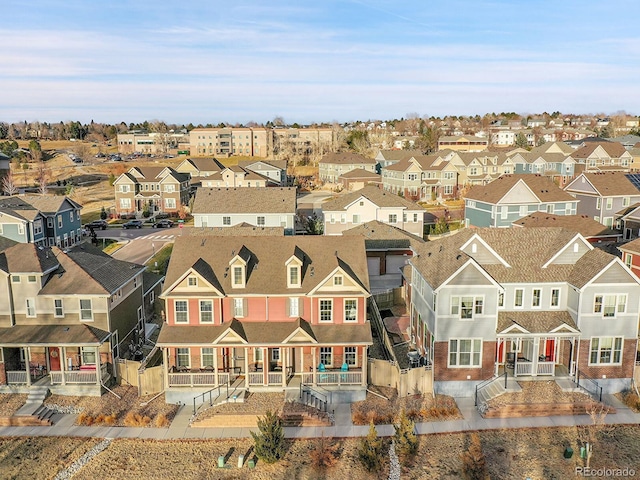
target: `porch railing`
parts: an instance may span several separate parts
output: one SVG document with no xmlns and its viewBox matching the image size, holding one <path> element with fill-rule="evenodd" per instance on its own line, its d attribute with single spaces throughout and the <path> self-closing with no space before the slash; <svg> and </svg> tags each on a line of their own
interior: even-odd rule
<svg viewBox="0 0 640 480">
<path fill-rule="evenodd" d="M 317 371 L 316 374 L 316 385 L 358 385 L 362 383 L 362 371 L 354 372 L 347 371 L 325 372 Z M 313 385 L 314 383 L 313 373 L 303 373 L 302 378 L 302 384 Z"/>
<path fill-rule="evenodd" d="M 599 385 L 597 381 L 587 376 L 579 370 L 577 370 L 576 375 L 576 381 L 577 385 L 585 390 L 595 400 L 602 403 L 603 387 Z"/>
<path fill-rule="evenodd" d="M 268 383 L 269 385 L 273 384 L 277 385 L 281 385 L 283 380 L 283 372 L 268 372 L 267 377 Z"/>
<path fill-rule="evenodd" d="M 544 361 L 546 362 L 538 362 L 537 369 L 537 375 L 554 375 L 555 371 L 555 362 L 548 362 Z"/>
<path fill-rule="evenodd" d="M 24 371 L 6 371 L 7 379 L 7 385 L 13 385 L 18 384 L 18 385 L 27 383 L 27 373 Z"/>
<path fill-rule="evenodd" d="M 263 385 L 264 381 L 264 374 L 261 372 L 250 372 L 248 375 L 248 384 L 249 386 L 254 385 Z"/>
<path fill-rule="evenodd" d="M 201 394 L 193 398 L 193 415 L 197 414 L 196 402 L 198 399 L 202 399 L 200 403 L 204 403 L 207 395 L 209 396 L 209 407 L 213 406 L 213 403 L 219 399 L 223 394 L 223 388 L 226 387 L 226 391 L 224 394 L 226 399 L 230 398 L 229 397 L 229 385 L 228 384 L 224 385 L 220 385 L 215 388 Z M 213 395 L 215 391 L 215 396 Z"/>
<path fill-rule="evenodd" d="M 216 384 L 216 374 L 213 372 L 200 372 L 198 373 L 192 372 L 169 373 L 168 377 L 169 387 L 194 386 L 207 386 L 222 385 L 230 383 L 230 373 L 226 372 L 220 373 L 217 374 L 218 381 Z"/>
<path fill-rule="evenodd" d="M 504 388 L 507 389 L 507 370 L 501 376 L 495 376 L 490 379 L 484 381 L 477 385 L 475 389 L 475 401 L 474 403 L 475 407 L 479 407 L 479 397 L 482 391 L 486 389 L 495 382 L 504 380 Z"/>
<path fill-rule="evenodd" d="M 49 372 L 51 385 L 60 385 L 64 383 L 69 384 L 93 384 L 97 383 L 97 374 L 95 370 L 74 370 L 72 371 L 53 371 Z M 101 364 L 100 368 L 101 372 L 101 377 L 103 381 L 107 377 L 108 373 L 107 364 Z"/>
<path fill-rule="evenodd" d="M 517 362 L 516 364 L 515 375 L 518 376 L 531 376 L 533 372 L 533 363 L 531 362 Z"/>
</svg>

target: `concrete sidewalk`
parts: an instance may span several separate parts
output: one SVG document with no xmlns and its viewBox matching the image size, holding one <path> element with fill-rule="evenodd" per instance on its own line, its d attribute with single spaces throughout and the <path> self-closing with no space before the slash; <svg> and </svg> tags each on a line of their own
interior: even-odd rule
<svg viewBox="0 0 640 480">
<path fill-rule="evenodd" d="M 0 437 L 25 436 L 68 436 L 102 438 L 133 438 L 163 440 L 193 439 L 240 438 L 250 437 L 250 432 L 258 428 L 189 428 L 192 411 L 189 407 L 181 407 L 169 428 L 117 427 L 94 427 L 74 426 L 76 415 L 55 414 L 53 426 L 19 427 L 0 427 Z M 592 424 L 589 415 L 490 419 L 482 418 L 475 408 L 473 398 L 455 398 L 463 419 L 416 423 L 416 433 L 425 434 L 513 428 L 539 428 L 576 426 Z M 352 437 L 362 437 L 367 435 L 370 426 L 357 426 L 352 424 L 349 404 L 335 404 L 329 408 L 334 410 L 335 422 L 334 426 L 318 427 L 284 427 L 286 438 L 317 438 L 322 436 L 339 438 Z M 640 424 L 640 414 L 632 411 L 613 396 L 606 396 L 607 403 L 615 407 L 616 413 L 606 415 L 605 424 Z M 390 436 L 394 434 L 393 425 L 376 425 L 377 433 L 382 436 Z"/>
</svg>

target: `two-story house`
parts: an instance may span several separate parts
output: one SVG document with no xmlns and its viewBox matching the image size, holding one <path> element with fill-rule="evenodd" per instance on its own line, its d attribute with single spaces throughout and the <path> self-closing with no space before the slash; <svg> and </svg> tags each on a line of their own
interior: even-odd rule
<svg viewBox="0 0 640 480">
<path fill-rule="evenodd" d="M 230 227 L 240 224 L 246 224 L 258 227 L 282 227 L 287 235 L 295 235 L 295 220 L 297 204 L 296 193 L 296 188 L 290 187 L 257 187 L 253 188 L 198 188 L 192 210 L 195 228 Z"/>
<path fill-rule="evenodd" d="M 247 160 L 245 161 L 239 161 L 237 165 L 246 170 L 267 178 L 271 183 L 277 186 L 288 186 L 287 175 L 287 160 L 260 160 L 256 161 L 252 160 Z"/>
<path fill-rule="evenodd" d="M 28 392 L 32 385 L 46 386 L 54 393 L 73 395 L 100 395 L 104 384 L 117 375 L 113 364 L 120 355 L 121 343 L 144 335 L 143 283 L 144 266 L 117 260 L 88 245 L 77 246 L 66 253 L 56 247 L 39 247 L 34 244 L 17 243 L 0 252 L 0 391 Z"/>
<path fill-rule="evenodd" d="M 369 295 L 364 239 L 357 237 L 236 237 L 187 236 L 176 239 L 162 295 L 164 302 L 166 322 L 162 328 L 157 344 L 163 351 L 167 402 L 192 401 L 196 394 L 233 383 L 238 391 L 299 389 L 301 384 L 323 387 L 332 401 L 363 399 L 367 383 L 367 350 L 372 341 L 370 325 L 366 318 L 366 301 Z"/>
<path fill-rule="evenodd" d="M 380 150 L 376 156 L 375 159 L 378 164 L 379 168 L 384 168 L 389 166 L 402 160 L 408 160 L 415 156 L 420 156 L 424 154 L 421 150 L 413 149 L 399 149 L 397 150 Z"/>
<path fill-rule="evenodd" d="M 634 174 L 609 171 L 610 172 L 582 173 L 566 186 L 564 190 L 579 200 L 577 213 L 589 216 L 606 226 L 613 227 L 616 213 L 640 201 L 640 174 Z"/>
<path fill-rule="evenodd" d="M 23 243 L 34 243 L 40 246 L 51 246 L 55 245 L 61 248 L 71 247 L 81 240 L 81 222 L 80 215 L 81 205 L 67 197 L 51 195 L 18 195 L 9 197 L 0 198 L 0 236 Z"/>
<path fill-rule="evenodd" d="M 601 142 L 588 142 L 574 152 L 572 156 L 576 161 L 576 171 L 588 173 L 597 172 L 610 172 L 614 171 L 621 172 L 629 172 L 634 157 L 626 150 L 622 144 L 615 142 L 603 141 Z"/>
<path fill-rule="evenodd" d="M 504 175 L 486 185 L 472 187 L 465 197 L 465 222 L 466 226 L 485 227 L 510 227 L 513 222 L 534 212 L 541 211 L 558 215 L 576 215 L 578 200 L 555 185 L 551 179 L 540 175 L 520 174 L 518 175 Z"/>
<path fill-rule="evenodd" d="M 199 179 L 199 177 L 208 177 L 222 171 L 226 167 L 215 158 L 187 158 L 180 163 L 175 169 L 177 173 L 189 174 L 192 180 Z"/>
<path fill-rule="evenodd" d="M 348 152 L 339 152 L 335 153 L 328 153 L 318 162 L 320 180 L 327 183 L 337 183 L 340 176 L 350 171 L 357 169 L 363 169 L 371 172 L 376 173 L 376 160 L 364 156 L 359 154 Z"/>
<path fill-rule="evenodd" d="M 382 190 L 374 186 L 368 186 L 355 192 L 341 195 L 323 204 L 322 208 L 324 220 L 324 235 L 340 235 L 344 231 L 364 223 L 375 220 L 392 225 L 422 238 L 424 226 L 424 216 L 425 210 L 417 204 L 399 196 Z"/>
<path fill-rule="evenodd" d="M 633 375 L 637 347 L 640 282 L 618 258 L 594 247 L 580 235 L 560 228 L 466 229 L 455 235 L 416 246 L 411 260 L 411 326 L 414 344 L 432 362 L 435 389 L 441 393 L 472 396 L 478 384 L 506 371 L 509 376 L 548 380 L 554 377 L 589 377 L 605 392 L 618 392 L 627 387 Z"/>
<path fill-rule="evenodd" d="M 146 211 L 152 214 L 161 213 L 175 214 L 189 202 L 189 183 L 190 177 L 189 173 L 180 173 L 170 167 L 133 167 L 127 172 L 120 175 L 114 182 L 116 211 L 117 215 L 139 215 Z"/>
<path fill-rule="evenodd" d="M 525 217 L 521 218 L 513 223 L 514 227 L 536 228 L 543 227 L 559 227 L 579 233 L 592 244 L 597 244 L 615 242 L 619 242 L 622 236 L 620 232 L 605 226 L 588 216 L 584 215 L 559 215 L 543 212 L 535 212 Z"/>
</svg>

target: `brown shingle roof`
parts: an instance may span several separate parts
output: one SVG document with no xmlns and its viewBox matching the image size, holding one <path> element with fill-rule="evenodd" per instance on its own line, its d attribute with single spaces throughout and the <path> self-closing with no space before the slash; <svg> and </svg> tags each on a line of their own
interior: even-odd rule
<svg viewBox="0 0 640 480">
<path fill-rule="evenodd" d="M 348 152 L 337 152 L 335 153 L 329 153 L 324 156 L 319 162 L 321 164 L 361 164 L 370 165 L 378 163 L 373 159 L 365 157 L 359 154 Z"/>
<path fill-rule="evenodd" d="M 244 222 L 242 223 L 228 227 L 210 227 L 192 228 L 188 230 L 189 235 L 198 236 L 284 236 L 284 227 L 257 227 Z"/>
<path fill-rule="evenodd" d="M 367 186 L 357 191 L 341 195 L 336 198 L 325 203 L 322 206 L 323 211 L 337 211 L 342 210 L 362 196 L 368 199 L 379 207 L 395 207 L 404 208 L 411 211 L 418 210 L 424 210 L 420 206 L 404 198 L 381 189 L 375 186 Z"/>
<path fill-rule="evenodd" d="M 109 338 L 110 333 L 104 331 L 87 325 L 18 325 L 8 328 L 0 328 L 0 346 L 17 346 L 27 344 L 31 345 L 54 346 L 69 346 L 92 345 L 96 346 L 101 344 Z"/>
<path fill-rule="evenodd" d="M 360 235 L 364 237 L 367 249 L 372 248 L 407 248 L 414 243 L 424 243 L 423 239 L 397 227 L 375 220 L 350 228 L 342 232 L 342 235 Z"/>
<path fill-rule="evenodd" d="M 512 223 L 522 227 L 562 227 L 572 231 L 578 232 L 586 238 L 609 235 L 614 236 L 620 235 L 617 232 L 603 225 L 587 215 L 556 215 L 543 212 L 535 212 Z"/>
<path fill-rule="evenodd" d="M 289 292 L 299 293 L 308 292 L 314 288 L 338 266 L 351 270 L 359 283 L 368 291 L 369 287 L 365 248 L 363 237 L 327 237 L 323 236 L 293 237 L 225 237 L 181 236 L 176 239 L 166 277 L 165 288 L 170 287 L 190 268 L 200 259 L 208 264 L 225 292 L 231 291 L 235 294 L 285 294 Z M 231 259 L 242 251 L 248 251 L 250 255 L 247 274 L 246 288 L 232 288 L 228 270 Z M 300 290 L 287 288 L 286 262 L 296 251 L 297 246 L 305 255 L 302 272 L 302 281 Z"/>
<path fill-rule="evenodd" d="M 611 196 L 640 196 L 640 190 L 630 181 L 627 173 L 623 172 L 603 172 L 599 173 L 583 173 L 584 177 L 590 182 L 600 195 L 604 197 Z"/>
<path fill-rule="evenodd" d="M 52 251 L 48 248 L 41 249 L 33 243 L 18 243 L 4 251 L 6 262 L 7 273 L 42 273 L 50 270 L 56 267 L 58 263 Z"/>
<path fill-rule="evenodd" d="M 486 185 L 472 187 L 465 198 L 484 202 L 492 204 L 496 204 L 519 182 L 526 184 L 541 202 L 560 202 L 567 201 L 574 202 L 575 198 L 568 193 L 559 188 L 550 178 L 541 175 L 531 174 L 514 174 L 510 175 L 503 175 Z"/>
<path fill-rule="evenodd" d="M 374 180 L 381 181 L 381 175 L 365 170 L 361 168 L 357 168 L 339 176 L 340 179 L 359 179 L 363 178 L 369 180 Z"/>
<path fill-rule="evenodd" d="M 296 213 L 296 189 L 283 187 L 253 187 L 251 188 L 198 188 L 193 207 L 193 214 L 236 213 Z"/>
<path fill-rule="evenodd" d="M 577 326 L 570 315 L 567 311 L 537 311 L 533 312 L 519 311 L 503 311 L 498 313 L 498 322 L 497 333 L 502 332 L 513 325 L 518 325 L 531 333 L 548 333 L 564 324 L 576 330 Z"/>
<path fill-rule="evenodd" d="M 598 146 L 601 146 L 607 153 L 611 158 L 618 158 L 626 152 L 626 150 L 622 144 L 615 142 L 610 142 L 591 142 L 576 150 L 572 155 L 573 159 L 574 158 L 582 159 L 587 158 L 595 151 Z"/>
</svg>

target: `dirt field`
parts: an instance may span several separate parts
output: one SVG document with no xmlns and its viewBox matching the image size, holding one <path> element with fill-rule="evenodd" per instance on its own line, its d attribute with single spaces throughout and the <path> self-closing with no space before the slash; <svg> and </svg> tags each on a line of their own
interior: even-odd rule
<svg viewBox="0 0 640 480">
<path fill-rule="evenodd" d="M 27 398 L 27 394 L 0 394 L 0 416 L 11 416 L 19 409 L 23 406 Z"/>
<path fill-rule="evenodd" d="M 97 478 L 126 480 L 133 479 L 297 479 L 365 480 L 388 477 L 388 467 L 385 454 L 385 470 L 379 473 L 367 473 L 357 458 L 358 439 L 335 440 L 340 455 L 338 464 L 321 473 L 312 468 L 309 453 L 317 444 L 317 440 L 303 440 L 289 443 L 286 458 L 273 466 L 258 462 L 254 471 L 245 466 L 241 471 L 236 467 L 239 454 L 245 455 L 245 461 L 253 456 L 251 439 L 162 441 L 115 439 L 109 447 L 75 475 L 73 479 L 92 480 Z M 490 479 L 523 479 L 542 480 L 575 478 L 575 468 L 583 466 L 585 462 L 579 456 L 580 443 L 584 438 L 584 428 L 567 428 L 504 430 L 479 433 Z M 97 439 L 40 438 L 0 439 L 0 477 L 19 479 L 49 479 L 96 444 Z M 462 478 L 462 462 L 460 456 L 469 445 L 469 434 L 439 434 L 419 437 L 419 450 L 414 459 L 403 466 L 402 479 L 420 479 L 429 478 L 451 480 Z M 640 473 L 640 426 L 616 426 L 601 435 L 594 449 L 591 464 L 592 468 L 631 468 Z M 226 456 L 229 468 L 217 469 L 217 456 Z M 565 459 L 562 454 L 568 445 L 574 452 L 572 459 Z"/>
</svg>

